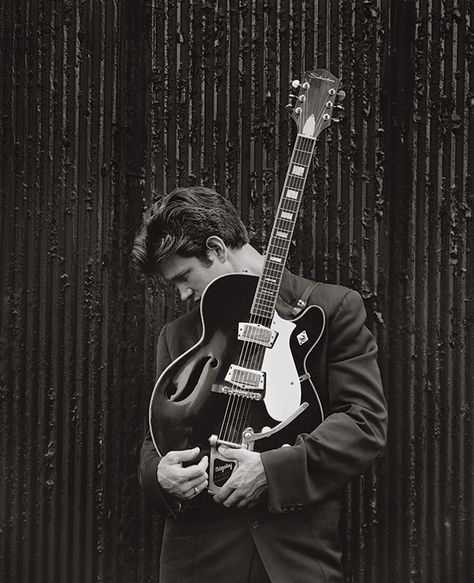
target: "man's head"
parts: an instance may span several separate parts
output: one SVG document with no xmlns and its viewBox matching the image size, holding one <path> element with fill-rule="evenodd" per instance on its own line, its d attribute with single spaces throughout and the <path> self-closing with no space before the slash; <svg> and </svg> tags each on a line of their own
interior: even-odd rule
<svg viewBox="0 0 474 583">
<path fill-rule="evenodd" d="M 136 271 L 146 276 L 158 274 L 175 283 L 184 299 L 192 294 L 183 293 L 178 284 L 182 275 L 189 269 L 202 280 L 219 275 L 218 270 L 222 268 L 216 261 L 224 264 L 225 248 L 237 249 L 248 243 L 248 235 L 246 229 L 232 204 L 213 190 L 202 187 L 177 188 L 148 209 L 143 218 L 143 223 L 134 243 L 132 254 L 132 264 Z M 200 267 L 211 270 L 196 274 Z M 203 290 L 194 290 L 199 296 Z"/>
</svg>

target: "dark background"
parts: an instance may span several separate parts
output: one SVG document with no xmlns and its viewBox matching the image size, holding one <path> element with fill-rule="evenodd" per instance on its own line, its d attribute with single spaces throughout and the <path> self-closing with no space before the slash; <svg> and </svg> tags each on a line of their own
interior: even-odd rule
<svg viewBox="0 0 474 583">
<path fill-rule="evenodd" d="M 127 258 L 144 207 L 179 183 L 215 186 L 238 206 L 258 248 L 265 245 L 295 135 L 286 110 L 290 81 L 313 67 L 325 67 L 340 77 L 347 95 L 345 119 L 320 137 L 290 260 L 291 269 L 317 279 L 352 286 L 362 294 L 380 349 L 380 361 L 390 412 L 389 443 L 382 458 L 348 489 L 343 527 L 349 583 L 466 583 L 474 580 L 473 404 L 474 400 L 474 230 L 472 221 L 474 154 L 473 4 L 465 0 L 278 0 L 22 0 L 0 1 L 1 244 L 0 495 L 0 580 L 5 583 L 157 582 L 161 522 L 145 505 L 137 480 L 137 458 L 154 377 L 154 345 L 160 325 L 185 309 L 171 292 L 134 282 Z"/>
</svg>

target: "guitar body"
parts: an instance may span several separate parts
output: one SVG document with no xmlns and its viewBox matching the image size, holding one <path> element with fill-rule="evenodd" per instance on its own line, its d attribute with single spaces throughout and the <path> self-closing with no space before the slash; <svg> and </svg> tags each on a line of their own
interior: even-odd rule
<svg viewBox="0 0 474 583">
<path fill-rule="evenodd" d="M 242 432 L 249 427 L 257 434 L 281 425 L 305 403 L 305 408 L 290 422 L 274 433 L 256 440 L 254 450 L 263 451 L 294 443 L 298 434 L 312 431 L 323 419 L 323 410 L 320 398 L 307 373 L 306 360 L 319 341 L 325 325 L 324 311 L 316 306 L 311 306 L 293 321 L 284 320 L 275 314 L 272 326 L 279 333 L 272 348 L 265 348 L 262 369 L 265 374 L 265 386 L 262 400 L 226 394 L 221 391 L 229 386 L 226 376 L 230 366 L 241 358 L 244 342 L 238 339 L 239 323 L 250 321 L 250 311 L 259 277 L 246 274 L 229 274 L 216 279 L 206 288 L 201 300 L 202 336 L 198 343 L 168 366 L 157 381 L 151 398 L 149 414 L 151 434 L 157 450 L 163 455 L 172 450 L 180 450 L 199 446 L 204 453 L 209 451 L 209 439 L 212 434 L 219 434 L 230 409 L 234 414 L 226 433 L 233 436 L 232 442 L 237 445 L 242 443 Z"/>
</svg>

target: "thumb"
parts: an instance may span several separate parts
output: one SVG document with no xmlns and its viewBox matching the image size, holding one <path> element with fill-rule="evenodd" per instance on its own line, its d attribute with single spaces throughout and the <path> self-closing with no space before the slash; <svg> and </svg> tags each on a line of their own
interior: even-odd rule
<svg viewBox="0 0 474 583">
<path fill-rule="evenodd" d="M 228 459 L 238 460 L 240 457 L 241 448 L 231 448 L 224 446 L 220 446 L 218 449 L 219 453 Z"/>
<path fill-rule="evenodd" d="M 173 460 L 175 463 L 186 462 L 192 460 L 198 456 L 200 451 L 200 447 L 195 447 L 195 448 L 184 450 L 174 452 Z"/>
</svg>

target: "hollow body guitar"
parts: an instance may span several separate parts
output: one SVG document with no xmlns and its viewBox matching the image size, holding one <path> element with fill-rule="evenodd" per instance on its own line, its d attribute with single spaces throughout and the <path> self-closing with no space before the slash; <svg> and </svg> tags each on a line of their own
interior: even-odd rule
<svg viewBox="0 0 474 583">
<path fill-rule="evenodd" d="M 337 96 L 344 97 L 338 90 L 339 80 L 326 70 L 305 73 L 304 83 L 292 84 L 301 90 L 292 116 L 297 124 L 298 132 L 283 190 L 269 242 L 261 275 L 231 274 L 219 277 L 208 285 L 201 299 L 202 336 L 198 343 L 168 366 L 157 381 L 150 401 L 149 416 L 151 436 L 159 454 L 200 446 L 202 454 L 210 453 L 209 491 L 214 494 L 228 480 L 235 468 L 235 462 L 218 455 L 218 445 L 262 451 L 294 444 L 298 434 L 312 431 L 324 418 L 322 401 L 308 373 L 307 362 L 324 332 L 325 320 L 323 309 L 311 305 L 293 320 L 285 320 L 278 315 L 275 308 L 317 135 L 329 125 Z"/>
<path fill-rule="evenodd" d="M 199 446 L 204 453 L 210 451 L 209 490 L 214 491 L 226 481 L 234 469 L 234 462 L 219 456 L 215 449 L 220 443 L 263 451 L 294 443 L 296 436 L 317 426 L 323 420 L 323 407 L 306 369 L 307 358 L 316 346 L 324 329 L 325 318 L 323 310 L 317 306 L 310 306 L 294 320 L 285 320 L 275 314 L 268 328 L 258 327 L 243 329 L 250 320 L 250 312 L 259 277 L 243 274 L 229 274 L 214 280 L 206 289 L 201 300 L 201 315 L 203 326 L 203 334 L 199 342 L 170 365 L 162 374 L 156 385 L 150 409 L 150 424 L 156 447 L 162 453 Z M 247 340 L 257 335 L 262 343 L 268 335 L 270 347 Z"/>
</svg>

